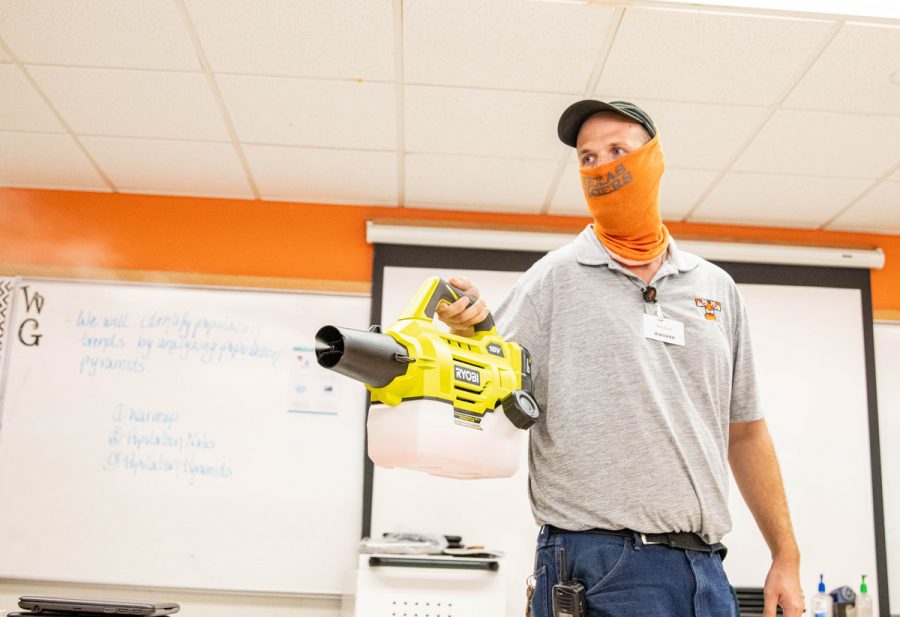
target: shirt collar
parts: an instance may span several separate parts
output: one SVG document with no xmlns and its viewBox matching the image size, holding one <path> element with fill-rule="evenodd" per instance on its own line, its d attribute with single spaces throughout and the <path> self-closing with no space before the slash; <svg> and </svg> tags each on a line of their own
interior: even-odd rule
<svg viewBox="0 0 900 617">
<path fill-rule="evenodd" d="M 589 224 L 576 238 L 574 242 L 575 255 L 579 264 L 590 266 L 617 266 L 618 264 L 612 260 L 608 252 L 594 232 L 593 226 Z M 687 272 L 697 267 L 701 261 L 694 255 L 678 249 L 674 238 L 670 238 L 666 259 L 667 263 L 671 262 L 679 272 Z"/>
</svg>

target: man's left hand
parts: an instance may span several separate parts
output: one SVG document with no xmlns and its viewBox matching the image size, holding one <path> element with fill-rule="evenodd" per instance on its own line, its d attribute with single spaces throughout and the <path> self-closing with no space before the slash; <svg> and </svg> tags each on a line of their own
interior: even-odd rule
<svg viewBox="0 0 900 617">
<path fill-rule="evenodd" d="M 804 610 L 804 598 L 799 577 L 799 562 L 792 560 L 783 560 L 775 559 L 766 578 L 764 592 L 764 617 L 776 617 L 777 606 L 782 606 L 784 617 L 801 617 Z"/>
<path fill-rule="evenodd" d="M 754 421 L 730 424 L 729 445 L 729 459 L 735 480 L 773 556 L 773 562 L 765 583 L 764 596 L 764 617 L 776 617 L 777 606 L 781 606 L 785 617 L 800 617 L 805 606 L 799 576 L 800 553 L 793 533 L 781 476 L 773 445 L 764 419 Z"/>
</svg>

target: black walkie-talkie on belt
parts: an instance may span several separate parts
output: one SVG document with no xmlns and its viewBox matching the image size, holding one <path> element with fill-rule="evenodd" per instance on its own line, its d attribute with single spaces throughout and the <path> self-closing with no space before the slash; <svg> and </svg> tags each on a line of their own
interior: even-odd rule
<svg viewBox="0 0 900 617">
<path fill-rule="evenodd" d="M 552 588 L 552 608 L 554 617 L 586 617 L 585 590 L 583 583 L 577 580 L 566 580 L 568 567 L 565 549 L 559 548 L 558 581 Z"/>
</svg>

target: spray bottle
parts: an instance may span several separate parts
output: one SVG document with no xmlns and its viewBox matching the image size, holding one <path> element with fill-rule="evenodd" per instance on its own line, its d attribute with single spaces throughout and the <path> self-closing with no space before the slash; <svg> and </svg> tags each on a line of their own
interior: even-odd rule
<svg viewBox="0 0 900 617">
<path fill-rule="evenodd" d="M 868 594 L 868 588 L 866 581 L 867 575 L 863 575 L 859 593 L 856 598 L 856 613 L 857 617 L 873 617 L 873 600 Z"/>
<path fill-rule="evenodd" d="M 830 595 L 826 591 L 826 587 L 824 583 L 824 575 L 820 574 L 820 581 L 818 585 L 818 592 L 811 600 L 811 610 L 813 617 L 833 617 L 833 601 Z"/>
</svg>

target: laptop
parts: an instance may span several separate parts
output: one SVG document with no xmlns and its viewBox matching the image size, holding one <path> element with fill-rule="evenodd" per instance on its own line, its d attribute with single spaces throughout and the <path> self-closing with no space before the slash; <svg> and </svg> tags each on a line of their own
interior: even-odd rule
<svg viewBox="0 0 900 617">
<path fill-rule="evenodd" d="M 70 599 L 35 596 L 21 596 L 18 603 L 20 608 L 28 610 L 31 614 L 46 613 L 50 615 L 72 615 L 76 614 L 97 615 L 127 615 L 147 617 L 156 617 L 173 614 L 179 611 L 180 607 L 177 603 L 167 602 L 147 602 L 100 600 Z"/>
</svg>

